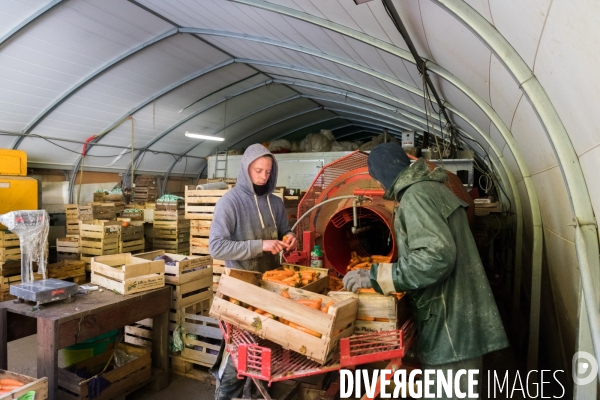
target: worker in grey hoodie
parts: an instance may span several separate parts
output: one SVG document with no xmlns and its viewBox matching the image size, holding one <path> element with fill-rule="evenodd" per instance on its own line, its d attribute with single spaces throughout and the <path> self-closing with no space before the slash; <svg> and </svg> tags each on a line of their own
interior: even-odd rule
<svg viewBox="0 0 600 400">
<path fill-rule="evenodd" d="M 290 229 L 286 211 L 282 199 L 272 194 L 276 186 L 278 167 L 274 156 L 261 144 L 255 144 L 247 148 L 242 158 L 236 185 L 223 196 L 216 206 L 209 237 L 209 245 L 211 256 L 216 259 L 225 260 L 227 267 L 262 272 L 280 267 L 279 254 L 282 250 L 294 250 L 297 245 L 296 237 Z M 237 372 L 230 358 L 225 354 L 219 366 L 215 396 L 215 400 L 221 400 L 241 397 L 244 381 L 237 379 Z M 283 236 L 288 236 L 284 242 Z"/>
</svg>

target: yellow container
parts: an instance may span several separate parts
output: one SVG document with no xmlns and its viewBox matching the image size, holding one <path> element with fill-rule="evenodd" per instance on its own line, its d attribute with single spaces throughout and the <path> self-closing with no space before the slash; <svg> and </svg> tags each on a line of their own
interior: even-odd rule
<svg viewBox="0 0 600 400">
<path fill-rule="evenodd" d="M 0 214 L 4 214 L 11 211 L 22 210 L 38 210 L 38 182 L 35 178 L 16 176 L 0 176 Z M 0 223 L 0 230 L 5 227 Z"/>
<path fill-rule="evenodd" d="M 21 176 L 27 176 L 27 156 L 25 152 L 21 150 L 16 150 L 0 149 L 0 175 Z"/>
</svg>

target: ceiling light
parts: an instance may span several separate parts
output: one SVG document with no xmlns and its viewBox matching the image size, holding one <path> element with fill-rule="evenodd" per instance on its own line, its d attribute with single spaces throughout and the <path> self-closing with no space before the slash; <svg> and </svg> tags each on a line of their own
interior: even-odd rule
<svg viewBox="0 0 600 400">
<path fill-rule="evenodd" d="M 226 140 L 224 138 L 206 135 L 190 132 L 186 132 L 185 135 L 187 137 L 199 139 L 215 141 L 222 141 Z"/>
</svg>

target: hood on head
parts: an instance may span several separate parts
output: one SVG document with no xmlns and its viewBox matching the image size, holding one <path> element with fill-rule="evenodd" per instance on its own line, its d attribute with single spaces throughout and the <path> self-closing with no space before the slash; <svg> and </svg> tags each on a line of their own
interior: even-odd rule
<svg viewBox="0 0 600 400">
<path fill-rule="evenodd" d="M 425 159 L 420 158 L 408 168 L 405 168 L 396 178 L 392 185 L 385 190 L 384 199 L 389 200 L 394 200 L 399 201 L 407 188 L 416 183 L 426 181 L 433 181 L 441 183 L 445 183 L 448 178 L 446 172 L 441 167 L 436 167 L 431 171 Z"/>
<path fill-rule="evenodd" d="M 268 189 L 266 195 L 272 194 L 276 187 L 278 170 L 278 166 L 275 158 L 269 150 L 261 144 L 253 144 L 247 148 L 242 157 L 240 168 L 237 179 L 236 187 L 239 186 L 243 190 L 251 195 L 255 194 L 252 182 L 249 175 L 248 170 L 250 164 L 259 158 L 268 155 L 272 156 L 273 162 L 271 173 L 268 182 L 267 180 Z"/>
<path fill-rule="evenodd" d="M 403 149 L 399 144 L 390 142 L 382 144 L 374 148 L 370 153 L 367 161 L 369 174 L 375 179 L 381 183 L 386 190 L 392 185 L 398 175 L 406 168 L 410 165 L 410 160 Z"/>
</svg>

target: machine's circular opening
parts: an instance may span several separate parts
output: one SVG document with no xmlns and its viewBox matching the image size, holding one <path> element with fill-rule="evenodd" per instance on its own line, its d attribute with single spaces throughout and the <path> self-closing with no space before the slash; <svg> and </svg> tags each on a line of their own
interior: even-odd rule
<svg viewBox="0 0 600 400">
<path fill-rule="evenodd" d="M 344 275 L 347 271 L 347 267 L 350 262 L 352 250 L 356 251 L 359 256 L 377 255 L 393 256 L 395 241 L 388 222 L 380 214 L 366 207 L 357 207 L 358 233 L 352 233 L 353 221 L 353 209 L 350 207 L 335 213 L 326 226 L 323 237 L 323 245 L 326 257 L 331 267 Z"/>
</svg>

